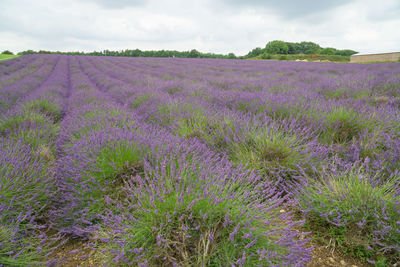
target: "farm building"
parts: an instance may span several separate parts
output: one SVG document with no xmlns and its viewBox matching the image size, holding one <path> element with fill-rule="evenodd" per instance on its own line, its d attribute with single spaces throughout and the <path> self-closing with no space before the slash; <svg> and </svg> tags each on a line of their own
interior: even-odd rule
<svg viewBox="0 0 400 267">
<path fill-rule="evenodd" d="M 393 52 L 391 53 L 369 54 L 353 55 L 350 58 L 350 62 L 353 63 L 372 62 L 391 61 L 395 62 L 400 60 L 400 52 Z"/>
</svg>

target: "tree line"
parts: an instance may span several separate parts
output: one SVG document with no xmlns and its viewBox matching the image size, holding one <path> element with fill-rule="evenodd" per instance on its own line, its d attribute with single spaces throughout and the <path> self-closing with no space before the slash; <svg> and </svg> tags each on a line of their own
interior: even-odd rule
<svg viewBox="0 0 400 267">
<path fill-rule="evenodd" d="M 282 40 L 275 40 L 267 43 L 265 47 L 263 48 L 258 47 L 253 49 L 244 56 L 237 56 L 233 53 L 226 54 L 206 53 L 199 52 L 195 49 L 188 51 L 164 50 L 149 50 L 143 51 L 139 49 L 129 49 L 117 51 L 108 50 L 88 52 L 68 52 L 54 51 L 38 50 L 40 51 L 28 50 L 20 52 L 17 55 L 34 54 L 54 54 L 77 55 L 104 56 L 144 57 L 166 57 L 189 58 L 208 58 L 231 59 L 243 59 L 256 57 L 262 54 L 261 58 L 268 59 L 270 55 L 280 54 L 283 55 L 308 54 L 327 55 L 350 56 L 358 52 L 349 49 L 341 50 L 333 48 L 323 48 L 319 45 L 313 42 L 306 42 L 306 41 L 298 43 L 281 41 Z M 13 54 L 8 49 L 2 53 Z"/>
<path fill-rule="evenodd" d="M 313 42 L 308 42 L 304 41 L 299 43 L 291 42 L 287 42 L 279 40 L 275 40 L 267 43 L 264 48 L 257 47 L 250 51 L 244 58 L 250 58 L 255 57 L 261 55 L 270 54 L 280 54 L 284 55 L 297 54 L 312 54 L 327 55 L 350 56 L 359 52 L 357 52 L 349 49 L 339 50 L 335 48 L 323 48 L 319 45 Z"/>
<path fill-rule="evenodd" d="M 116 51 L 108 50 L 89 52 L 73 52 L 47 51 L 43 50 L 37 51 L 29 50 L 23 51 L 17 54 L 23 55 L 28 54 L 54 54 L 77 55 L 104 56 L 112 56 L 135 57 L 167 57 L 190 58 L 207 58 L 234 59 L 239 58 L 234 53 L 230 53 L 226 55 L 221 54 L 209 53 L 204 53 L 200 52 L 195 49 L 188 51 L 164 50 L 151 50 L 143 51 L 139 49 L 130 50 L 129 48 L 125 50 Z"/>
</svg>

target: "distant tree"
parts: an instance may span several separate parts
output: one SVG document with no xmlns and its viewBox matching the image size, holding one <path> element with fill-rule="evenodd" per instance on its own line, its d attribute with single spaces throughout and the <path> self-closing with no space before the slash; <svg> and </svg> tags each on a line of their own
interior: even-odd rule
<svg viewBox="0 0 400 267">
<path fill-rule="evenodd" d="M 272 55 L 265 52 L 261 55 L 261 59 L 272 59 Z"/>
<path fill-rule="evenodd" d="M 265 52 L 269 53 L 270 54 L 287 54 L 288 52 L 288 45 L 283 41 L 277 40 L 272 41 L 268 42 L 265 48 Z"/>
<path fill-rule="evenodd" d="M 53 52 L 44 50 L 40 50 L 36 53 L 43 54 L 53 54 L 51 53 Z"/>
<path fill-rule="evenodd" d="M 201 54 L 200 53 L 200 52 L 194 49 L 193 49 L 189 52 L 188 57 L 191 58 L 199 58 Z"/>
<path fill-rule="evenodd" d="M 299 52 L 303 54 L 315 54 L 322 48 L 319 45 L 313 42 L 301 42 L 299 45 Z"/>
<path fill-rule="evenodd" d="M 337 50 L 337 54 L 336 52 L 337 55 L 346 56 L 350 56 L 354 54 L 357 54 L 358 52 L 352 50 L 346 49 L 344 50 Z"/>
<path fill-rule="evenodd" d="M 248 54 L 244 57 L 249 58 L 255 57 L 263 53 L 263 49 L 259 48 L 261 47 L 256 47 L 258 48 L 255 48 L 248 53 Z"/>
<path fill-rule="evenodd" d="M 337 49 L 333 48 L 323 48 L 319 50 L 318 54 L 325 55 L 335 55 L 337 53 Z"/>
<path fill-rule="evenodd" d="M 26 51 L 19 52 L 18 55 L 35 54 L 36 52 L 32 50 L 24 50 Z"/>
<path fill-rule="evenodd" d="M 299 47 L 300 47 L 299 43 L 286 42 L 286 43 L 288 47 L 288 54 L 300 54 L 300 50 Z"/>
<path fill-rule="evenodd" d="M 10 50 L 6 50 L 2 52 L 2 54 L 13 55 L 13 52 L 9 51 Z"/>
<path fill-rule="evenodd" d="M 236 55 L 233 53 L 229 53 L 227 56 L 228 59 L 236 59 Z"/>
</svg>

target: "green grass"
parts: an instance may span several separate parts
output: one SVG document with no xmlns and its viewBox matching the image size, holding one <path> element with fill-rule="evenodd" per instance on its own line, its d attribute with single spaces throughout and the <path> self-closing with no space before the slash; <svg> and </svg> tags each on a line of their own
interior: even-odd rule
<svg viewBox="0 0 400 267">
<path fill-rule="evenodd" d="M 5 60 L 13 59 L 14 58 L 19 57 L 19 55 L 14 55 L 4 54 L 0 54 L 0 61 Z"/>
</svg>

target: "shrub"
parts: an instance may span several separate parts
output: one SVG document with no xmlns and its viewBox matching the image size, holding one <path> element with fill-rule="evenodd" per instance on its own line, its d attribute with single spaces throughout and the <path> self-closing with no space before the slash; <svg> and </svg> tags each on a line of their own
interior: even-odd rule
<svg viewBox="0 0 400 267">
<path fill-rule="evenodd" d="M 0 121 L 0 136 L 4 136 L 16 140 L 22 140 L 27 143 L 31 145 L 33 149 L 39 148 L 41 144 L 46 143 L 46 144 L 54 142 L 56 137 L 59 130 L 59 126 L 54 124 L 49 117 L 37 112 L 24 111 L 20 114 L 8 117 Z"/>
<path fill-rule="evenodd" d="M 288 45 L 283 41 L 277 40 L 272 41 L 268 42 L 265 48 L 265 51 L 270 54 L 287 54 L 288 52 Z"/>
<path fill-rule="evenodd" d="M 321 136 L 321 141 L 328 143 L 345 143 L 350 141 L 358 137 L 361 132 L 369 127 L 368 123 L 352 109 L 342 108 L 344 107 L 338 107 L 340 108 L 335 108 L 330 112 L 326 114 L 324 119 L 326 126 L 325 130 Z"/>
<path fill-rule="evenodd" d="M 280 55 L 279 58 L 279 60 L 286 60 L 289 58 L 285 55 Z"/>
<path fill-rule="evenodd" d="M 264 53 L 261 55 L 261 59 L 272 59 L 272 55 L 268 53 Z"/>
<path fill-rule="evenodd" d="M 249 168 L 258 170 L 262 173 L 267 174 L 271 171 L 277 168 L 283 167 L 287 169 L 294 169 L 297 164 L 304 164 L 307 162 L 306 143 L 301 137 L 289 133 L 285 133 L 282 129 L 270 128 L 265 127 L 247 132 L 241 142 L 234 142 L 230 144 L 230 156 L 233 161 L 239 164 L 240 163 Z"/>
<path fill-rule="evenodd" d="M 107 204 L 107 199 L 111 198 L 123 202 L 124 194 L 121 188 L 125 183 L 127 179 L 138 174 L 142 174 L 144 168 L 142 160 L 144 149 L 139 148 L 133 141 L 122 141 L 118 142 L 104 140 L 99 142 L 100 147 L 96 146 L 92 148 L 88 148 L 87 155 L 80 156 L 76 155 L 69 161 L 64 163 L 72 170 L 63 174 L 63 180 L 62 184 L 66 191 L 64 197 L 67 201 L 64 208 L 60 213 L 57 223 L 67 232 L 71 231 L 76 234 L 85 236 L 99 222 L 101 214 L 105 212 L 111 206 Z M 81 227 L 82 233 L 77 230 Z M 102 135 L 102 133 L 96 133 L 96 135 Z M 86 137 L 83 139 L 88 139 L 91 137 Z M 70 149 L 77 149 L 73 147 Z"/>
<path fill-rule="evenodd" d="M 299 204 L 306 217 L 307 224 L 311 229 L 321 232 L 323 240 L 328 241 L 331 237 L 342 249 L 366 260 L 376 260 L 384 257 L 395 263 L 400 259 L 400 227 L 399 223 L 400 215 L 399 177 L 394 176 L 386 180 L 381 179 L 379 174 L 371 178 L 359 167 L 355 167 L 347 171 L 338 174 L 328 173 L 315 182 L 311 182 L 300 191 Z"/>
<path fill-rule="evenodd" d="M 43 259 L 44 253 L 38 249 L 40 246 L 40 240 L 34 237 L 30 237 L 23 233 L 19 228 L 18 224 L 11 223 L 4 224 L 0 222 L 0 266 L 19 266 L 38 265 L 43 264 Z"/>
<path fill-rule="evenodd" d="M 39 158 L 29 145 L 24 144 L 20 141 L 17 142 L 9 139 L 0 139 L 0 227 L 0 265 L 4 264 L 7 266 L 24 266 L 30 264 L 38 264 L 46 252 L 46 245 L 41 244 L 43 236 L 39 236 L 37 221 L 43 220 L 50 203 L 50 199 L 54 191 L 54 182 L 49 179 L 44 167 Z"/>
<path fill-rule="evenodd" d="M 276 209 L 281 200 L 277 199 L 273 189 L 264 187 L 263 195 L 269 200 L 263 203 L 257 193 L 246 192 L 247 182 L 231 175 L 229 181 L 224 181 L 226 174 L 222 174 L 220 167 L 215 167 L 204 159 L 202 163 L 196 158 L 175 157 L 162 160 L 151 169 L 146 170 L 146 175 L 131 180 L 127 187 L 128 205 L 119 217 L 108 213 L 105 222 L 108 227 L 99 232 L 99 236 L 110 243 L 110 250 L 116 254 L 115 260 L 121 263 L 156 266 L 164 264 L 182 266 L 226 266 L 232 264 L 253 266 L 274 264 L 281 265 L 308 261 L 308 252 L 294 238 L 295 233 L 289 231 L 284 219 L 275 220 L 279 214 Z"/>
<path fill-rule="evenodd" d="M 34 100 L 29 102 L 25 104 L 25 109 L 29 112 L 36 112 L 44 115 L 50 118 L 53 122 L 53 123 L 57 123 L 62 118 L 63 114 L 61 107 L 55 103 L 45 99 L 37 99 L 39 100 Z"/>
</svg>

